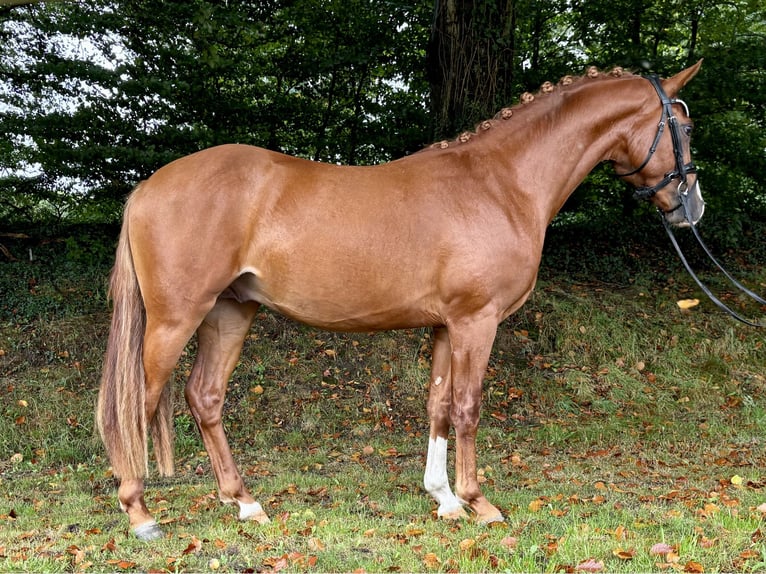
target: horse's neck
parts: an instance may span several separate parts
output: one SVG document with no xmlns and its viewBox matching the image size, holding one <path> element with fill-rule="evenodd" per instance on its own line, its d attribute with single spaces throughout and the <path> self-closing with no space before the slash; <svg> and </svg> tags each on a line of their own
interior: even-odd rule
<svg viewBox="0 0 766 574">
<path fill-rule="evenodd" d="M 607 95 L 602 86 L 594 85 L 585 88 L 580 98 L 561 98 L 557 106 L 555 101 L 534 103 L 529 105 L 549 105 L 548 109 L 539 110 L 537 120 L 528 122 L 521 128 L 511 133 L 512 147 L 523 146 L 527 151 L 520 156 L 530 163 L 522 167 L 510 165 L 510 173 L 524 171 L 508 187 L 508 192 L 529 195 L 531 201 L 535 202 L 540 217 L 547 218 L 546 224 L 550 222 L 576 188 L 599 163 L 612 158 L 631 115 L 629 104 L 618 100 L 625 91 Z M 508 141 L 505 148 L 498 153 L 507 155 Z M 512 164 L 513 158 L 507 158 Z"/>
</svg>

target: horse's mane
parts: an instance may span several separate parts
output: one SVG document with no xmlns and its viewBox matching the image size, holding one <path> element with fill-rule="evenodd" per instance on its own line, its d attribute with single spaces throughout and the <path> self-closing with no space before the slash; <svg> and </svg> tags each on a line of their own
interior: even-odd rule
<svg viewBox="0 0 766 574">
<path fill-rule="evenodd" d="M 603 72 L 594 66 L 590 66 L 584 75 L 580 76 L 567 75 L 561 78 L 557 84 L 550 82 L 543 83 L 537 93 L 525 92 L 521 95 L 519 103 L 513 106 L 503 108 L 493 117 L 477 124 L 473 131 L 464 131 L 452 140 L 443 140 L 434 143 L 422 149 L 418 153 L 430 150 L 446 149 L 469 141 L 481 135 L 500 123 L 511 119 L 518 109 L 530 105 L 536 100 L 557 90 L 568 88 L 586 81 L 605 79 L 611 79 L 635 75 L 620 67 L 616 67 L 607 72 Z"/>
</svg>

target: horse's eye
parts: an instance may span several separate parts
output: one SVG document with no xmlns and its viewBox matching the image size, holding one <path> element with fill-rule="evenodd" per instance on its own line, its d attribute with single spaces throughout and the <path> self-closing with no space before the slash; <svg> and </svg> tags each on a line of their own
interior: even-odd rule
<svg viewBox="0 0 766 574">
<path fill-rule="evenodd" d="M 687 136 L 691 136 L 691 135 L 693 131 L 693 125 L 689 124 L 687 124 L 683 126 L 683 130 L 684 132 Z"/>
</svg>

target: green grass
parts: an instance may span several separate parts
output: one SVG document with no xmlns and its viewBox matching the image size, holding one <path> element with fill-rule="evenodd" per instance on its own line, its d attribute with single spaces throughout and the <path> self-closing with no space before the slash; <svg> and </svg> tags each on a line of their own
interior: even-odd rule
<svg viewBox="0 0 766 574">
<path fill-rule="evenodd" d="M 548 276 L 521 312 L 501 325 L 487 375 L 479 451 L 484 494 L 505 512 L 507 523 L 493 527 L 437 520 L 434 503 L 421 488 L 428 428 L 425 406 L 431 338 L 426 330 L 345 335 L 316 332 L 263 312 L 254 325 L 227 394 L 227 433 L 246 480 L 273 520 L 266 527 L 236 521 L 236 509 L 219 504 L 207 457 L 182 397 L 182 385 L 195 357 L 193 341 L 177 367 L 177 476 L 167 479 L 149 478 L 146 500 L 167 534 L 162 541 L 146 545 L 130 537 L 126 517 L 117 509 L 115 487 L 91 421 L 109 316 L 104 312 L 3 323 L 0 336 L 0 571 L 403 571 L 570 571 L 589 558 L 612 572 L 681 571 L 763 571 L 766 567 L 762 505 L 766 500 L 766 352 L 763 334 L 723 317 L 706 302 L 683 314 L 674 301 L 695 294 L 683 285 L 641 282 L 621 287 L 570 282 Z M 674 548 L 668 556 L 649 552 L 659 542 Z"/>
</svg>

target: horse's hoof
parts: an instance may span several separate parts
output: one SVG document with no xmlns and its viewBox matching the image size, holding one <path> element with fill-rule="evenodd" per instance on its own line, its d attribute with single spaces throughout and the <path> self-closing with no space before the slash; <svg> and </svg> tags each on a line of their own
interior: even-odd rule
<svg viewBox="0 0 766 574">
<path fill-rule="evenodd" d="M 266 524 L 270 522 L 270 519 L 258 502 L 248 503 L 243 503 L 239 502 L 240 507 L 239 520 L 244 521 L 254 521 L 260 524 Z"/>
<path fill-rule="evenodd" d="M 163 537 L 163 533 L 158 524 L 154 521 L 150 521 L 142 524 L 134 528 L 133 532 L 137 539 L 144 541 L 151 541 L 159 539 Z"/>
<path fill-rule="evenodd" d="M 449 521 L 455 521 L 464 520 L 469 518 L 468 514 L 463 507 L 459 507 L 453 510 L 442 512 L 438 512 L 439 518 Z"/>
<path fill-rule="evenodd" d="M 498 512 L 497 514 L 491 515 L 487 517 L 482 517 L 476 516 L 476 522 L 483 525 L 489 525 L 501 523 L 506 522 L 502 514 Z"/>
</svg>

